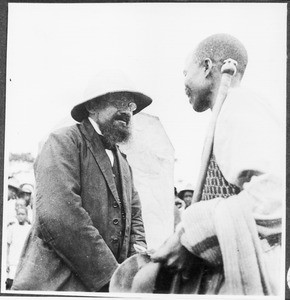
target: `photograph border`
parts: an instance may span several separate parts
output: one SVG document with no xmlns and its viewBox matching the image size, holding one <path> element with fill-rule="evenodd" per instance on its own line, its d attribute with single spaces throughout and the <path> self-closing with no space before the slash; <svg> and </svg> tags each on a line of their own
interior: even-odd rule
<svg viewBox="0 0 290 300">
<path fill-rule="evenodd" d="M 0 106 L 0 139 L 2 142 L 0 146 L 1 169 L 0 176 L 1 182 L 4 183 L 4 169 L 5 123 L 6 95 L 6 75 L 7 43 L 8 5 L 10 3 L 104 3 L 108 2 L 113 3 L 119 3 L 119 1 L 85 1 L 87 2 L 79 1 L 0 1 L 0 40 L 1 44 L 0 51 L 0 64 L 1 68 L 0 77 L 0 89 L 1 93 Z M 287 138 L 286 165 L 287 169 L 286 172 L 286 212 L 285 257 L 285 299 L 290 299 L 290 288 L 287 287 L 287 282 L 286 275 L 290 265 L 290 238 L 288 238 L 288 232 L 290 232 L 290 219 L 287 217 L 290 216 L 290 204 L 287 200 L 289 195 L 290 183 L 290 165 L 289 161 L 290 157 L 289 150 L 290 144 L 289 121 L 290 123 L 289 108 L 289 104 L 287 103 Z M 58 297 L 75 297 L 73 296 L 67 296 L 62 293 L 49 293 L 44 294 L 30 293 L 22 293 L 24 294 L 14 293 L 1 293 L 0 297 L 7 296 L 11 297 L 12 296 L 37 296 L 41 297 L 45 296 Z M 290 85 L 289 74 L 289 61 L 287 58 L 287 100 L 289 96 Z M 160 2 L 183 3 L 196 3 L 200 1 L 162 1 Z M 140 3 L 138 2 L 154 3 L 159 1 L 121 1 L 125 3 Z M 287 29 L 287 54 L 289 57 L 289 48 L 290 44 L 289 40 L 290 34 Z M 1 228 L 1 233 L 2 233 L 3 216 L 1 212 L 0 216 Z M 279 1 L 279 3 L 287 3 L 287 11 L 289 12 L 289 1 Z M 0 194 L 3 200 L 3 183 L 0 187 Z M 86 295 L 83 297 L 97 297 L 95 293 L 90 293 L 90 295 Z M 288 29 L 290 25 L 289 14 L 287 16 L 287 25 Z M 3 202 L 1 200 L 0 209 L 3 213 Z M 258 3 L 271 3 L 276 1 L 267 1 L 261 2 L 259 1 Z M 223 2 L 228 3 L 232 3 L 232 1 L 215 1 L 219 3 Z M 2 234 L 0 235 L 0 240 L 2 246 Z M 2 268 L 2 258 L 0 262 L 1 270 Z M 210 1 L 201 1 L 203 3 L 212 2 Z M 114 295 L 109 295 L 109 297 L 116 298 Z M 249 2 L 257 3 L 256 1 L 246 1 Z M 100 295 L 100 299 L 105 296 Z M 245 1 L 236 1 L 240 3 Z M 136 297 L 133 294 L 132 297 Z M 122 295 L 119 297 L 123 298 Z"/>
</svg>

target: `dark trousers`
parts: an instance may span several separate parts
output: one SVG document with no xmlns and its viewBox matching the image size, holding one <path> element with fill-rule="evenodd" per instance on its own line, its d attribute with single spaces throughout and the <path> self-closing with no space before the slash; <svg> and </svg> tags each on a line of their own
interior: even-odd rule
<svg viewBox="0 0 290 300">
<path fill-rule="evenodd" d="M 6 283 L 5 281 L 6 285 L 6 290 L 10 290 L 12 286 L 13 282 L 13 279 L 7 278 Z"/>
<path fill-rule="evenodd" d="M 108 283 L 102 287 L 98 292 L 109 292 L 109 283 Z"/>
</svg>

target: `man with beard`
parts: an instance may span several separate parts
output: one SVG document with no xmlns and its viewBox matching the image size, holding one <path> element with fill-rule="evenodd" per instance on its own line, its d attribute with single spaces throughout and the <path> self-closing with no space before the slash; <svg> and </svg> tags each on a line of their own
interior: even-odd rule
<svg viewBox="0 0 290 300">
<path fill-rule="evenodd" d="M 233 78 L 226 98 L 219 114 L 215 128 L 213 148 L 200 201 L 194 203 L 184 211 L 181 222 L 173 235 L 151 256 L 153 261 L 162 262 L 169 268 L 180 270 L 179 285 L 174 288 L 180 293 L 215 294 L 250 295 L 279 295 L 281 268 L 281 228 L 283 189 L 283 141 L 281 137 L 281 128 L 269 104 L 254 93 L 240 86 L 247 64 L 247 51 L 240 41 L 228 34 L 215 34 L 203 40 L 190 55 L 184 71 L 186 91 L 194 111 L 201 112 L 214 107 L 222 76 L 221 68 L 225 60 L 230 59 L 237 61 L 237 71 Z"/>
<path fill-rule="evenodd" d="M 134 244 L 146 247 L 145 236 L 141 212 L 141 206 L 138 194 L 134 186 L 132 172 L 125 155 L 120 152 L 117 144 L 126 142 L 130 138 L 132 117 L 152 102 L 151 98 L 133 89 L 120 72 L 109 72 L 98 76 L 92 80 L 85 93 L 85 100 L 73 108 L 71 112 L 72 117 L 80 123 L 53 132 L 44 145 L 35 163 L 36 189 L 36 219 L 31 233 L 26 243 L 12 289 L 17 290 L 92 291 L 107 292 L 110 279 L 117 266 L 127 258 L 135 253 Z"/>
</svg>

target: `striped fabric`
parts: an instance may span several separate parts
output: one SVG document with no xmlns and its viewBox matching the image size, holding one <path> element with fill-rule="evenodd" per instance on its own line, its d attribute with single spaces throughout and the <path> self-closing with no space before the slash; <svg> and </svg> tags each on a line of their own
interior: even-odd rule
<svg viewBox="0 0 290 300">
<path fill-rule="evenodd" d="M 272 293 L 269 283 L 269 280 L 262 259 L 262 252 L 257 230 L 257 226 L 253 218 L 250 210 L 250 206 L 246 198 L 242 203 L 237 195 L 241 190 L 236 186 L 226 181 L 215 160 L 215 156 L 212 156 L 209 165 L 201 201 L 191 206 L 183 212 L 182 225 L 184 232 L 181 236 L 181 242 L 190 252 L 203 259 L 206 263 L 206 271 L 203 275 L 200 284 L 199 294 L 220 294 L 243 295 L 267 295 Z M 212 276 L 210 271 L 218 270 L 221 266 L 223 270 L 213 273 L 218 279 L 216 284 L 209 289 L 207 287 L 209 282 L 212 282 Z"/>
</svg>

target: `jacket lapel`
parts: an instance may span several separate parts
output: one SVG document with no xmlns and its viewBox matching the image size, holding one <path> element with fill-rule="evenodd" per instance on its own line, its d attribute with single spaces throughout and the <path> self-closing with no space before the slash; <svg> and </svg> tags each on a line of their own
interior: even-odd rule
<svg viewBox="0 0 290 300">
<path fill-rule="evenodd" d="M 118 162 L 119 164 L 120 176 L 122 188 L 123 203 L 126 215 L 127 215 L 130 213 L 130 209 L 129 209 L 131 205 L 129 202 L 127 191 L 130 187 L 131 176 L 129 168 L 127 163 L 117 147 L 117 152 L 116 150 Z"/>
<path fill-rule="evenodd" d="M 88 142 L 87 144 L 93 155 L 103 174 L 112 193 L 118 204 L 119 204 L 120 201 L 113 176 L 112 166 L 109 158 L 106 152 L 98 135 L 91 124 L 87 118 L 86 120 L 85 120 L 81 123 L 80 128 L 81 131 L 84 135 Z"/>
</svg>

